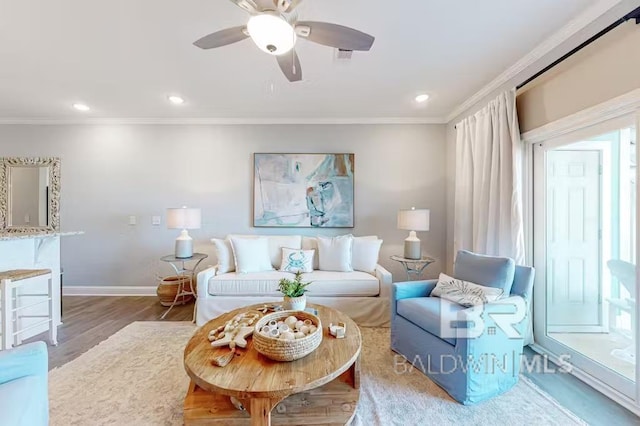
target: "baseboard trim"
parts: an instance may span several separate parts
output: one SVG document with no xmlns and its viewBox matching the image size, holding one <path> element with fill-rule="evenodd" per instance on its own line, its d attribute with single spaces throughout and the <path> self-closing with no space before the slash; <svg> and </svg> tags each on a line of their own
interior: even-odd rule
<svg viewBox="0 0 640 426">
<path fill-rule="evenodd" d="M 63 295 L 66 296 L 156 296 L 156 287 L 144 286 L 70 286 L 64 287 L 63 285 Z"/>
</svg>

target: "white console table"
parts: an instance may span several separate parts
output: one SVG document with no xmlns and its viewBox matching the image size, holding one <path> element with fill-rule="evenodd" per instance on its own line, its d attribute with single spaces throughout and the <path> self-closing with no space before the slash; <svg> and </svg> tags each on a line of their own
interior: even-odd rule
<svg viewBox="0 0 640 426">
<path fill-rule="evenodd" d="M 0 271 L 16 269 L 50 269 L 52 274 L 52 288 L 53 322 L 56 327 L 61 323 L 60 302 L 60 237 L 83 234 L 83 232 L 57 232 L 53 233 L 44 233 L 22 234 L 0 233 Z M 42 310 L 47 309 L 47 303 L 24 309 L 24 315 L 38 315 L 43 314 Z M 21 339 L 26 339 L 46 331 L 46 324 L 39 327 L 34 327 L 21 335 Z M 35 283 L 20 290 L 29 293 L 47 293 L 47 289 L 38 287 L 43 283 Z M 19 327 L 25 329 L 38 322 L 38 318 L 22 318 Z M 31 303 L 37 301 L 31 299 Z"/>
</svg>

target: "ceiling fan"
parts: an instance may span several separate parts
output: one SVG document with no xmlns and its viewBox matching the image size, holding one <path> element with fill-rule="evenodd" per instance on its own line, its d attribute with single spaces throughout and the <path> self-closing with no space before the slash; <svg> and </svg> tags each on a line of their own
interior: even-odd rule
<svg viewBox="0 0 640 426">
<path fill-rule="evenodd" d="M 193 44 L 202 49 L 211 49 L 235 43 L 250 37 L 260 49 L 267 53 L 275 56 L 282 71 L 290 82 L 300 81 L 302 77 L 300 62 L 294 48 L 297 38 L 301 37 L 316 43 L 344 50 L 369 51 L 375 39 L 373 36 L 351 28 L 331 23 L 310 21 L 297 21 L 295 14 L 291 14 L 294 10 L 303 0 L 230 0 L 235 4 L 248 12 L 251 16 L 246 25 L 229 28 L 212 33 L 197 40 Z"/>
</svg>

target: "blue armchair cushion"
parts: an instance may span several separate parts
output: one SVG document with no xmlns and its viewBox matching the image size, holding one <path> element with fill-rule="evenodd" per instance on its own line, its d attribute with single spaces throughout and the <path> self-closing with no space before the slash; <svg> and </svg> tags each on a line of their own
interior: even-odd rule
<svg viewBox="0 0 640 426">
<path fill-rule="evenodd" d="M 502 289 L 504 295 L 510 295 L 515 273 L 515 263 L 513 259 L 502 257 L 486 256 L 477 254 L 464 250 L 460 250 L 457 255 L 454 266 L 454 276 L 458 279 L 475 283 L 480 285 Z"/>
<path fill-rule="evenodd" d="M 39 389 L 41 380 L 35 376 L 25 376 L 0 385 L 0 424 L 7 425 L 46 425 L 48 421 L 46 412 L 42 409 L 41 394 L 32 390 Z"/>
<path fill-rule="evenodd" d="M 433 297 L 420 297 L 418 298 L 403 299 L 397 301 L 397 314 L 426 331 L 454 346 L 457 339 L 453 336 L 447 336 L 443 337 L 443 325 L 449 325 L 453 328 L 466 326 L 458 321 L 457 313 L 467 308 L 449 300 Z M 448 328 L 444 327 L 445 331 Z"/>
<path fill-rule="evenodd" d="M 35 342 L 22 345 L 12 349 L 0 351 L 0 424 L 16 426 L 48 426 L 49 415 L 48 410 L 48 364 L 47 347 L 44 342 Z"/>
</svg>

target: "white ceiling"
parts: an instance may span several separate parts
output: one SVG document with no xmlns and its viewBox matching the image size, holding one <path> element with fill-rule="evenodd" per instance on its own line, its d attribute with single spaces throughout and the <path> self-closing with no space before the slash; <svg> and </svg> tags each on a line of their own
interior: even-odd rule
<svg viewBox="0 0 640 426">
<path fill-rule="evenodd" d="M 281 73 L 274 58 L 262 52 L 249 40 L 207 52 L 194 47 L 191 42 L 211 32 L 246 23 L 248 15 L 228 0 L 18 0 L 0 0 L 0 118 L 49 119 L 73 119 L 83 114 L 70 108 L 73 102 L 85 102 L 93 108 L 85 116 L 99 118 L 360 118 L 396 117 L 441 120 L 459 105 L 596 0 L 402 0 L 305 0 L 298 8 L 299 19 L 331 22 L 349 26 L 376 36 L 371 52 L 354 52 L 351 63 L 335 63 L 333 49 L 300 39 L 296 48 L 302 64 L 303 82 L 289 83 Z M 180 94 L 188 101 L 178 108 L 165 101 L 168 94 Z M 426 105 L 418 106 L 411 100 L 420 91 L 432 95 Z"/>
</svg>

